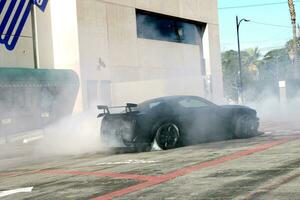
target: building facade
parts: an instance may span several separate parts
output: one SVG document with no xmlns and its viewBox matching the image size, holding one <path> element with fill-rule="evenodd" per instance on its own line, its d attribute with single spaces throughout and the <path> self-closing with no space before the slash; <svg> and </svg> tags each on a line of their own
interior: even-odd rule
<svg viewBox="0 0 300 200">
<path fill-rule="evenodd" d="M 127 102 L 140 102 L 149 98 L 168 95 L 198 95 L 219 102 L 223 100 L 223 85 L 220 52 L 217 0 L 67 0 L 49 0 L 48 4 L 44 13 L 36 9 L 37 45 L 39 68 L 72 69 L 79 75 L 81 82 L 81 87 L 77 100 L 77 110 L 92 108 L 97 104 L 121 105 Z M 32 21 L 29 19 L 26 24 L 18 43 L 13 51 L 9 51 L 0 45 L 0 67 L 33 67 Z M 4 17 L 2 11 L 0 19 Z"/>
</svg>

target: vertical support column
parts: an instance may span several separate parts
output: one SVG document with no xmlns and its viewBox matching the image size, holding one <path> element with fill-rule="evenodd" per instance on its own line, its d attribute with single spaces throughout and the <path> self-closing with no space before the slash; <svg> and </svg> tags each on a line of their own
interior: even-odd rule
<svg viewBox="0 0 300 200">
<path fill-rule="evenodd" d="M 279 81 L 278 84 L 279 84 L 279 88 L 280 102 L 283 106 L 284 103 L 285 105 L 287 100 L 286 91 L 286 82 L 284 81 Z"/>
<path fill-rule="evenodd" d="M 220 42 L 219 39 L 219 30 L 218 25 L 214 24 L 207 24 L 204 34 L 203 39 L 203 46 L 204 56 L 206 63 L 206 75 L 211 77 L 211 81 L 212 95 L 213 101 L 217 103 L 224 103 L 223 82 L 222 70 L 221 61 Z"/>
<path fill-rule="evenodd" d="M 36 10 L 35 6 L 32 6 L 31 9 L 31 18 L 32 32 L 33 48 L 33 54 L 34 64 L 34 68 L 37 69 L 39 68 L 39 50 L 38 46 L 37 29 L 36 14 Z"/>
<path fill-rule="evenodd" d="M 79 77 L 81 85 L 82 85 L 82 79 L 80 67 L 79 48 L 78 30 L 77 11 L 77 6 L 75 0 L 53 0 L 49 1 L 51 8 L 52 35 L 53 44 L 54 68 L 59 69 L 70 69 L 76 72 Z M 74 112 L 79 112 L 83 110 L 82 87 L 80 86 L 78 95 L 75 103 Z"/>
<path fill-rule="evenodd" d="M 285 110 L 286 112 L 287 101 L 286 86 L 286 81 L 280 81 L 278 82 L 279 90 L 280 105 L 280 109 L 283 116 L 284 115 L 286 114 Z"/>
</svg>

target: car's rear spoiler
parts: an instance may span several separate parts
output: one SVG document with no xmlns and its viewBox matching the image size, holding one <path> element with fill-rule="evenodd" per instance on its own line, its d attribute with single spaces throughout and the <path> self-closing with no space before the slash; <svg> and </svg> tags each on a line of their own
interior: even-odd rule
<svg viewBox="0 0 300 200">
<path fill-rule="evenodd" d="M 127 103 L 126 106 L 118 106 L 110 107 L 102 105 L 98 105 L 97 107 L 98 109 L 104 111 L 98 115 L 97 118 L 103 117 L 103 116 L 111 114 L 110 109 L 119 108 L 125 108 L 126 113 L 129 113 L 134 112 L 133 108 L 135 108 L 139 105 L 132 103 Z"/>
</svg>

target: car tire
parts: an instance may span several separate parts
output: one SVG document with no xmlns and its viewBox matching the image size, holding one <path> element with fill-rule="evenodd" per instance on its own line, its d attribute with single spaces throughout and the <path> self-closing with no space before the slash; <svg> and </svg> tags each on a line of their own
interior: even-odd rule
<svg viewBox="0 0 300 200">
<path fill-rule="evenodd" d="M 151 151 L 152 147 L 152 144 L 142 144 L 144 145 L 140 145 L 136 147 L 135 148 L 136 152 L 140 153 L 141 152 L 147 152 Z"/>
<path fill-rule="evenodd" d="M 241 115 L 236 118 L 234 128 L 234 134 L 236 138 L 240 138 L 240 139 L 253 137 L 258 135 L 258 122 L 257 118 L 249 115 Z"/>
<path fill-rule="evenodd" d="M 160 124 L 156 130 L 155 135 L 155 140 L 157 144 L 161 149 L 166 150 L 175 148 L 178 146 L 180 135 L 180 127 L 177 123 L 170 121 L 166 122 L 164 122 Z"/>
</svg>

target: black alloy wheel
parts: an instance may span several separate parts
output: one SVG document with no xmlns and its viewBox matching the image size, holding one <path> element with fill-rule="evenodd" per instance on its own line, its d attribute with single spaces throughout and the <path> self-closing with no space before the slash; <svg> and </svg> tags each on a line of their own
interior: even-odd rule
<svg viewBox="0 0 300 200">
<path fill-rule="evenodd" d="M 172 122 L 168 122 L 170 123 L 165 123 L 160 126 L 159 127 L 157 130 L 155 139 L 159 147 L 164 150 L 172 149 L 176 147 L 180 136 L 180 130 L 178 126 L 174 123 Z"/>
</svg>

